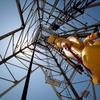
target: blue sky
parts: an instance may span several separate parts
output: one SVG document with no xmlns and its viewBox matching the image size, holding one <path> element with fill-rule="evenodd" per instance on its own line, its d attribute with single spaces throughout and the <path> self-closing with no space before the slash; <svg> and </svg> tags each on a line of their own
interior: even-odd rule
<svg viewBox="0 0 100 100">
<path fill-rule="evenodd" d="M 15 0 L 0 0 L 0 35 L 2 35 L 15 29 L 19 27 L 20 27 L 21 24 L 19 15 L 17 9 Z M 56 96 L 55 92 L 54 92 L 49 84 L 45 84 L 45 80 L 43 72 L 39 69 L 36 72 L 31 75 L 30 84 L 28 93 L 27 100 L 58 100 L 57 96 Z M 25 81 L 26 80 L 22 81 L 19 85 L 14 88 L 8 93 L 1 98 L 0 99 L 1 100 L 20 100 L 23 88 L 23 85 Z M 96 16 L 94 17 L 98 19 L 100 18 L 100 7 L 96 7 L 98 8 L 93 9 L 93 11 L 91 10 L 90 12 L 90 9 L 86 11 L 88 14 Z M 99 94 L 100 90 L 100 86 L 96 86 L 97 94 L 97 95 L 100 95 Z M 6 40 L 5 43 L 1 46 L 0 51 L 3 51 L 3 49 L 2 49 L 5 44 L 6 46 Z M 91 19 L 87 17 L 88 18 L 86 18 L 81 21 L 87 21 Z M 92 19 L 91 21 L 89 21 L 89 25 L 90 24 L 94 23 L 94 20 L 92 23 Z M 98 97 L 98 100 L 99 100 L 100 96 L 98 96 Z M 99 1 L 100 1 L 100 0 L 96 0 Z"/>
<path fill-rule="evenodd" d="M 0 0 L 0 35 L 2 35 L 11 31 L 15 29 L 20 27 L 21 23 L 20 24 L 20 19 L 17 9 L 15 0 Z M 28 93 L 27 100 L 41 100 L 42 97 L 42 100 L 56 100 L 58 99 L 55 94 L 50 85 L 46 84 L 45 85 L 45 80 L 43 72 L 39 69 L 34 73 L 32 74 Z M 20 100 L 21 98 L 23 87 L 25 81 L 22 81 L 19 85 L 14 88 L 8 93 L 4 96 L 0 98 L 0 100 Z M 1 46 L 0 51 L 2 51 L 5 49 L 2 50 L 3 46 L 6 45 L 7 41 L 7 39 L 3 44 L 3 45 L 0 46 L 0 48 Z M 8 75 L 5 70 L 6 75 L 4 76 L 8 76 Z M 3 82 L 0 87 L 3 86 Z"/>
<path fill-rule="evenodd" d="M 5 33 L 9 32 L 17 28 L 21 25 L 20 20 L 20 18 L 18 14 L 18 10 L 17 9 L 15 0 L 1 0 L 0 3 L 0 10 L 1 14 L 0 15 L 0 19 L 3 19 L 1 20 L 0 21 L 1 21 L 0 24 L 0 35 L 4 34 Z"/>
<path fill-rule="evenodd" d="M 46 84 L 45 85 L 45 80 L 43 79 L 45 79 L 43 74 L 41 70 L 39 68 L 36 72 L 31 75 L 30 83 L 29 88 L 27 99 L 28 100 L 58 100 L 58 99 L 55 94 L 50 85 Z M 22 91 L 23 89 L 23 85 L 25 81 L 22 82 L 17 86 L 14 88 L 9 92 L 1 98 L 0 99 L 1 100 L 20 100 L 21 98 Z"/>
</svg>

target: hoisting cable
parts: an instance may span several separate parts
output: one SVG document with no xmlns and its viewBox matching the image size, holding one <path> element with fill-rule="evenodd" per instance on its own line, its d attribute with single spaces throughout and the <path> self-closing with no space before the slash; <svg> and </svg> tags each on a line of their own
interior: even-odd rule
<svg viewBox="0 0 100 100">
<path fill-rule="evenodd" d="M 83 63 L 81 58 L 76 55 L 71 49 L 71 48 L 67 46 L 67 48 L 65 48 L 65 49 L 69 48 L 68 49 L 72 54 L 78 61 L 80 63 L 92 74 L 91 70 L 86 67 Z"/>
<path fill-rule="evenodd" d="M 23 91 L 21 100 L 26 100 L 27 93 L 28 89 L 29 83 L 31 72 L 33 60 L 35 51 L 36 45 L 36 44 L 35 42 L 32 55 L 29 67 L 26 79 Z M 37 42 L 37 41 L 36 40 L 36 42 Z"/>
</svg>

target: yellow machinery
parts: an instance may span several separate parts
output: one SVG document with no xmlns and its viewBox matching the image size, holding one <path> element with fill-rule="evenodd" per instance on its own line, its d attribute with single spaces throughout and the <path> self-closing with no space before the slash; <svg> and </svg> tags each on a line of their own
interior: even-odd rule
<svg viewBox="0 0 100 100">
<path fill-rule="evenodd" d="M 78 38 L 74 36 L 70 36 L 67 38 L 62 37 L 54 35 L 49 36 L 48 41 L 48 43 L 52 44 L 55 48 L 59 49 L 63 49 L 64 52 L 66 56 L 71 58 L 76 59 L 77 57 L 81 59 L 82 60 L 82 64 L 86 66 L 92 73 L 93 82 L 96 84 L 100 83 L 100 60 L 99 62 L 100 56 L 100 40 L 95 40 L 95 42 L 92 41 L 98 37 L 96 32 L 90 35 L 85 38 L 84 42 Z M 70 47 L 70 51 L 69 49 Z"/>
</svg>

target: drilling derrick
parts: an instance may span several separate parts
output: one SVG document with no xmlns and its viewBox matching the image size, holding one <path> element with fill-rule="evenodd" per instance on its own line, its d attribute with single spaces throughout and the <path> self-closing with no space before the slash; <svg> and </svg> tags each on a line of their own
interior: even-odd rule
<svg viewBox="0 0 100 100">
<path fill-rule="evenodd" d="M 99 77 L 100 73 L 99 55 L 100 47 L 100 1 L 98 0 L 1 0 L 0 5 L 1 9 L 0 10 L 1 14 L 0 23 L 0 78 L 0 100 L 7 100 L 7 98 L 11 100 L 38 100 L 36 99 L 57 100 L 99 100 L 100 96 L 99 97 L 100 85 L 99 87 L 100 79 Z M 35 82 L 37 85 L 38 91 L 42 91 L 41 94 L 37 93 L 36 87 L 34 86 Z M 90 47 L 95 48 L 93 52 L 89 49 L 85 49 Z M 42 86 L 48 87 L 46 88 L 51 90 L 46 93 L 46 90 Z M 49 98 L 49 93 L 53 93 L 53 96 L 50 97 Z M 44 95 L 40 98 L 38 97 L 45 93 L 45 97 Z"/>
</svg>

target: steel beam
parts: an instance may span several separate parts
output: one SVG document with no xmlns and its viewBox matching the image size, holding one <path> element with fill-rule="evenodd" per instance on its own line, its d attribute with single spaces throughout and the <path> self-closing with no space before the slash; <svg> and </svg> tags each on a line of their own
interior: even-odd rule
<svg viewBox="0 0 100 100">
<path fill-rule="evenodd" d="M 6 58 L 2 59 L 2 61 L 0 61 L 0 65 L 6 62 L 13 57 L 16 56 L 16 55 L 24 50 L 35 43 L 35 42 L 27 46 L 22 49 L 21 49 L 18 51 L 14 53 Z"/>
<path fill-rule="evenodd" d="M 0 94 L 0 98 L 1 97 L 3 96 L 11 90 L 21 82 L 25 79 L 27 75 L 25 76 L 18 81 L 15 82 L 14 85 L 13 85 L 6 90 Z M 38 66 L 37 68 L 36 68 L 29 73 L 33 74 L 32 73 L 39 68 Z"/>
<path fill-rule="evenodd" d="M 50 53 L 54 59 L 56 63 L 62 74 L 68 84 L 74 95 L 76 99 L 77 100 L 82 100 L 79 96 L 78 94 L 74 88 L 70 81 L 61 67 L 58 62 L 54 55 L 52 53 L 49 48 L 48 49 Z"/>
<path fill-rule="evenodd" d="M 99 7 L 100 6 L 100 2 L 96 2 L 96 3 L 89 5 L 86 9 L 90 8 Z"/>
<path fill-rule="evenodd" d="M 53 69 L 47 67 L 43 65 L 36 62 L 34 63 L 33 64 L 43 68 L 57 73 L 60 74 L 60 72 Z M 24 58 L 18 57 L 16 57 L 27 62 L 31 62 L 30 61 Z"/>
<path fill-rule="evenodd" d="M 13 35 L 17 32 L 23 29 L 23 27 L 21 27 L 15 30 L 5 34 L 1 36 L 0 35 L 0 40 L 1 40 L 11 35 Z"/>
<path fill-rule="evenodd" d="M 51 15 L 52 17 L 57 18 L 59 19 L 57 20 L 59 20 L 68 25 L 75 29 L 77 29 L 77 28 L 63 20 L 55 16 L 56 15 Z M 42 11 L 43 11 L 49 15 L 50 13 L 47 11 L 40 8 L 38 8 Z"/>
<path fill-rule="evenodd" d="M 60 14 L 61 16 L 65 15 L 67 17 L 64 12 L 55 6 L 54 6 L 51 4 L 47 2 L 46 3 L 52 7 L 56 7 L 54 8 L 56 9 L 60 12 L 57 18 L 59 18 Z M 80 21 L 72 16 L 71 15 L 67 15 L 73 19 L 70 19 L 69 21 L 74 19 L 75 20 L 81 24 L 84 25 L 86 25 Z M 62 14 L 64 15 L 61 15 Z M 56 20 L 56 19 L 55 18 L 55 20 Z M 67 23 L 68 23 L 68 22 L 67 21 Z"/>
<path fill-rule="evenodd" d="M 22 13 L 20 2 L 19 0 L 16 0 L 16 2 L 18 10 L 20 16 L 21 22 L 23 27 L 25 27 L 24 19 Z"/>
<path fill-rule="evenodd" d="M 89 29 L 90 28 L 94 28 L 100 26 L 100 22 L 99 22 L 97 23 L 96 23 L 92 25 L 84 27 L 79 28 L 75 30 L 71 30 L 66 32 L 67 33 L 71 32 L 75 32 L 76 30 L 76 32 L 82 30 Z M 69 35 L 67 34 L 65 35 L 61 35 L 64 36 L 65 36 L 65 37 Z M 82 36 L 86 35 L 87 36 L 89 34 L 85 35 L 87 34 L 83 34 Z M 74 35 L 75 35 L 75 34 L 74 33 Z M 80 33 L 80 35 L 81 35 L 81 34 Z"/>
<path fill-rule="evenodd" d="M 25 83 L 23 91 L 21 100 L 26 100 L 28 88 L 29 87 L 29 83 L 31 72 L 33 60 L 35 52 L 36 44 L 35 44 L 32 54 L 32 55 L 29 67 L 28 72 L 27 74 Z"/>
</svg>

